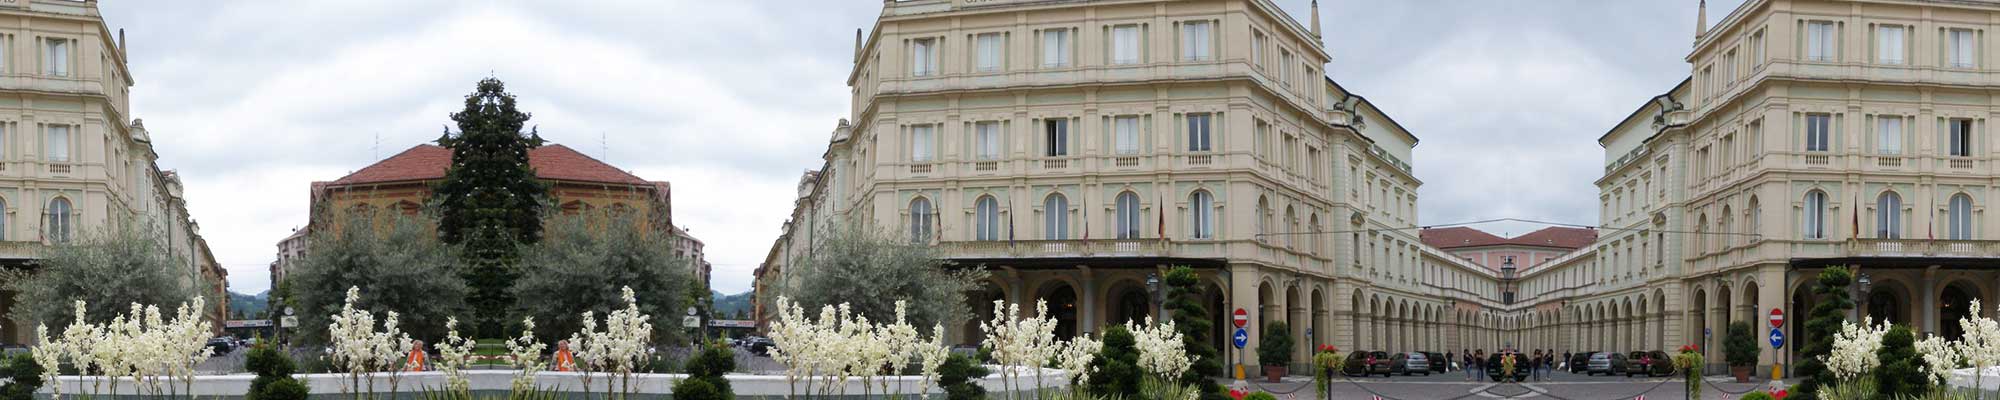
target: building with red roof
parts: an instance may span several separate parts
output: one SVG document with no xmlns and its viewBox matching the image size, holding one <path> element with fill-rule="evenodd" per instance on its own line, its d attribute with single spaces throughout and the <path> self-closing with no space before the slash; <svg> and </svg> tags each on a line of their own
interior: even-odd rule
<svg viewBox="0 0 2000 400">
<path fill-rule="evenodd" d="M 1511 238 L 1502 237 L 1468 227 L 1424 228 L 1420 233 L 1420 239 L 1424 244 L 1463 258 L 1471 262 L 1497 270 L 1509 263 L 1524 270 L 1589 245 L 1597 239 L 1597 230 L 1587 228 L 1549 227 Z"/>
</svg>

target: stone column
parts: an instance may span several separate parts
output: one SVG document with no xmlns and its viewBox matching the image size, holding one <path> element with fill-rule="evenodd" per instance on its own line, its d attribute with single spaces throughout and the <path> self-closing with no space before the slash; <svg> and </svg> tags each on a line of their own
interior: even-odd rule
<svg viewBox="0 0 2000 400">
<path fill-rule="evenodd" d="M 1080 335 L 1093 333 L 1100 324 L 1101 314 L 1098 304 L 1098 298 L 1099 289 L 1095 282 L 1094 271 L 1088 266 L 1077 266 L 1079 277 L 1079 285 L 1078 289 L 1081 305 L 1077 317 L 1077 327 L 1076 332 Z"/>
<path fill-rule="evenodd" d="M 1931 333 L 1939 332 L 1938 297 L 1937 279 L 1940 266 L 1933 265 L 1926 268 L 1923 273 L 1923 289 L 1921 304 L 1920 332 L 1916 332 L 1916 337 L 1922 338 Z"/>
</svg>

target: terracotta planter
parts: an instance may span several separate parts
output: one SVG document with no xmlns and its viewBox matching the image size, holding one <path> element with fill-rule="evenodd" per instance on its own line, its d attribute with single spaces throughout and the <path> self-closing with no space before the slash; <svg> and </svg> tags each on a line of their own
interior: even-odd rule
<svg viewBox="0 0 2000 400">
<path fill-rule="evenodd" d="M 1276 383 L 1280 382 L 1282 378 L 1288 374 L 1288 367 L 1280 365 L 1268 365 L 1263 367 L 1264 369 L 1264 374 L 1268 383 Z"/>
<path fill-rule="evenodd" d="M 1735 378 L 1737 383 L 1746 383 L 1750 382 L 1751 367 L 1745 366 L 1730 366 L 1731 372 Z"/>
</svg>

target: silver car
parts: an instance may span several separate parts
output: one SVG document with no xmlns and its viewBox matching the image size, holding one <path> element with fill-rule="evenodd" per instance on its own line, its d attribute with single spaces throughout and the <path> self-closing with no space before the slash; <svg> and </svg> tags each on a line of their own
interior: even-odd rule
<svg viewBox="0 0 2000 400">
<path fill-rule="evenodd" d="M 1613 375 L 1611 354 L 1600 352 L 1591 355 L 1588 361 L 1586 372 L 1587 375 L 1595 375 L 1601 373 L 1608 375 Z"/>
<path fill-rule="evenodd" d="M 1427 376 L 1431 374 L 1430 369 L 1430 364 L 1427 356 L 1420 352 L 1411 352 L 1407 353 L 1399 353 L 1394 357 L 1392 367 L 1392 373 L 1400 373 L 1405 376 L 1420 373 Z"/>
</svg>

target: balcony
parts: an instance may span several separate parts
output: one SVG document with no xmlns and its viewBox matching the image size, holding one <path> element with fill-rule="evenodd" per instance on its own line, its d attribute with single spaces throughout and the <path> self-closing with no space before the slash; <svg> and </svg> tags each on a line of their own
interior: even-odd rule
<svg viewBox="0 0 2000 400">
<path fill-rule="evenodd" d="M 1184 164 L 1188 166 L 1209 166 L 1214 164 L 1214 156 L 1207 154 L 1194 154 L 1190 155 L 1183 155 Z"/>
<path fill-rule="evenodd" d="M 1827 166 L 1831 164 L 1831 156 L 1824 154 L 1804 154 L 1802 157 L 1804 165 L 1811 166 Z"/>
<path fill-rule="evenodd" d="M 1897 156 L 1876 156 L 1876 166 L 1882 168 L 1900 169 L 1903 165 L 1904 158 Z"/>
<path fill-rule="evenodd" d="M 1945 169 L 1951 172 L 1970 172 L 1976 168 L 1976 163 L 1974 159 L 1963 157 L 1950 157 L 1944 160 Z"/>
<path fill-rule="evenodd" d="M 1847 242 L 1846 249 L 1849 256 L 1864 257 L 1932 257 L 1955 258 L 2000 258 L 2000 241 L 1982 240 L 1935 240 L 1913 239 L 1860 239 Z"/>
<path fill-rule="evenodd" d="M 40 252 L 44 245 L 36 241 L 21 241 L 7 240 L 5 241 L 0 241 L 0 260 L 36 259 L 40 257 Z"/>
<path fill-rule="evenodd" d="M 1113 166 L 1119 168 L 1135 168 L 1140 166 L 1140 157 L 1134 156 L 1121 156 L 1113 158 Z"/>
<path fill-rule="evenodd" d="M 973 171 L 978 172 L 993 172 L 999 170 L 999 161 L 980 161 L 974 163 Z"/>
<path fill-rule="evenodd" d="M 936 246 L 949 258 L 1071 258 L 1094 257 L 1163 257 L 1168 255 L 1167 242 L 1157 239 L 1093 239 L 1084 240 L 954 241 L 941 242 Z"/>
<path fill-rule="evenodd" d="M 48 173 L 64 174 L 72 173 L 72 165 L 65 163 L 52 163 L 47 165 Z"/>
<path fill-rule="evenodd" d="M 931 173 L 933 169 L 933 165 L 928 163 L 922 163 L 918 164 L 912 164 L 908 166 L 909 173 L 916 174 L 927 174 Z"/>
</svg>

